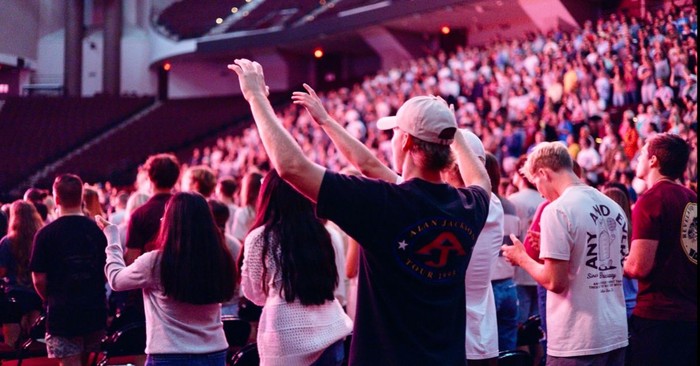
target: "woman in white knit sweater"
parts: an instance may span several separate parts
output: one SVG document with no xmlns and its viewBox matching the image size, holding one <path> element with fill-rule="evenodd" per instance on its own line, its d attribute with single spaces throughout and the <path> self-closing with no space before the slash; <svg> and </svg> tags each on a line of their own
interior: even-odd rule
<svg viewBox="0 0 700 366">
<path fill-rule="evenodd" d="M 110 286 L 115 292 L 142 288 L 146 320 L 146 365 L 162 365 L 225 366 L 227 345 L 221 318 L 220 303 L 231 298 L 235 287 L 236 275 L 234 261 L 214 223 L 209 207 L 204 197 L 196 193 L 177 193 L 167 203 L 158 238 L 158 249 L 142 254 L 130 266 L 125 265 L 117 227 L 99 217 L 97 221 L 103 227 L 109 243 L 106 249 L 107 257 L 105 272 Z"/>
<path fill-rule="evenodd" d="M 331 239 L 323 224 L 316 217 L 311 202 L 296 191 L 273 170 L 264 179 L 257 206 L 257 218 L 245 240 L 241 287 L 245 296 L 254 303 L 263 307 L 257 335 L 258 348 L 262 365 L 282 365 L 287 366 L 306 365 L 341 365 L 344 355 L 343 340 L 351 332 L 352 323 L 334 296 L 334 290 L 338 283 L 338 279 Z"/>
</svg>

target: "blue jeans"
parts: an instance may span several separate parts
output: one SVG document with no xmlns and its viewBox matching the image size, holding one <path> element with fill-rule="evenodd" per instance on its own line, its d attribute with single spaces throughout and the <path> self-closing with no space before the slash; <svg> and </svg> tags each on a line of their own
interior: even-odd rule
<svg viewBox="0 0 700 366">
<path fill-rule="evenodd" d="M 542 285 L 537 285 L 537 300 L 540 314 L 541 324 L 541 328 L 543 332 L 544 336 L 540 342 L 542 346 L 545 358 L 547 354 L 547 338 L 546 315 L 546 303 L 547 291 Z"/>
<path fill-rule="evenodd" d="M 315 362 L 310 365 L 312 366 L 338 366 L 342 364 L 344 357 L 344 340 L 342 339 L 333 344 L 327 348 Z"/>
<path fill-rule="evenodd" d="M 537 293 L 536 286 L 532 285 L 517 285 L 517 292 L 519 303 L 519 324 L 523 324 L 530 317 L 539 313 L 537 302 Z"/>
<path fill-rule="evenodd" d="M 203 354 L 153 354 L 147 355 L 146 366 L 226 366 L 226 360 L 227 350 L 226 350 Z"/>
<path fill-rule="evenodd" d="M 517 345 L 518 321 L 518 296 L 515 283 L 511 277 L 506 279 L 491 281 L 493 289 L 497 314 L 497 320 L 499 340 L 499 351 L 514 350 Z"/>
</svg>

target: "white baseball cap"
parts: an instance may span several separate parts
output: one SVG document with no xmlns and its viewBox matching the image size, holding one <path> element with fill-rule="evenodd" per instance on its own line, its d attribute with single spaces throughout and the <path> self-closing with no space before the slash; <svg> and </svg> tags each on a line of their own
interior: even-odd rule
<svg viewBox="0 0 700 366">
<path fill-rule="evenodd" d="M 399 109 L 396 116 L 392 116 L 380 118 L 377 122 L 377 127 L 381 130 L 388 130 L 397 127 L 403 131 L 423 141 L 444 145 L 448 145 L 452 143 L 457 129 L 457 125 L 454 113 L 445 100 L 436 96 L 419 96 L 410 99 L 403 104 Z"/>
<path fill-rule="evenodd" d="M 458 129 L 463 135 L 468 145 L 478 158 L 483 162 L 485 162 L 485 149 L 482 142 L 477 135 L 470 131 L 466 129 Z"/>
</svg>

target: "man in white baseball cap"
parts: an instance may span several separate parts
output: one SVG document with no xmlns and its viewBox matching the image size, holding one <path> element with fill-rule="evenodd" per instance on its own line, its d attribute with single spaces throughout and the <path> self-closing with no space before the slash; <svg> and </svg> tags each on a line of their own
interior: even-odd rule
<svg viewBox="0 0 700 366">
<path fill-rule="evenodd" d="M 465 300 L 464 277 L 474 243 L 484 225 L 488 211 L 490 184 L 485 168 L 465 142 L 463 136 L 457 134 L 456 153 L 467 188 L 455 188 L 443 182 L 440 172 L 452 165 L 454 159 L 449 144 L 454 140 L 457 128 L 454 115 L 445 101 L 434 97 L 418 97 L 407 101 L 396 116 L 395 129 L 387 120 L 385 128 L 394 128 L 392 144 L 396 164 L 405 180 L 400 184 L 335 173 L 310 161 L 277 118 L 267 97 L 268 91 L 260 64 L 240 59 L 228 66 L 238 74 L 243 95 L 249 103 L 264 146 L 272 164 L 280 176 L 317 205 L 317 215 L 332 221 L 361 245 L 357 307 L 348 365 L 375 365 L 382 364 L 465 365 Z M 292 99 L 307 109 L 318 123 L 335 126 L 312 89 L 305 84 L 308 93 L 294 92 Z"/>
</svg>

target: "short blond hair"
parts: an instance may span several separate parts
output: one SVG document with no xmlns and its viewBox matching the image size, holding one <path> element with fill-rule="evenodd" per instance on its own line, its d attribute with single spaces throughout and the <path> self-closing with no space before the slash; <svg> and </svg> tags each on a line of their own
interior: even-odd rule
<svg viewBox="0 0 700 366">
<path fill-rule="evenodd" d="M 573 169 L 573 162 L 566 146 L 562 143 L 558 141 L 556 142 L 542 142 L 538 144 L 528 156 L 527 160 L 521 169 L 521 173 L 525 175 L 528 180 L 533 181 L 534 174 L 541 168 L 548 168 L 556 172 L 564 169 L 571 170 Z"/>
</svg>

